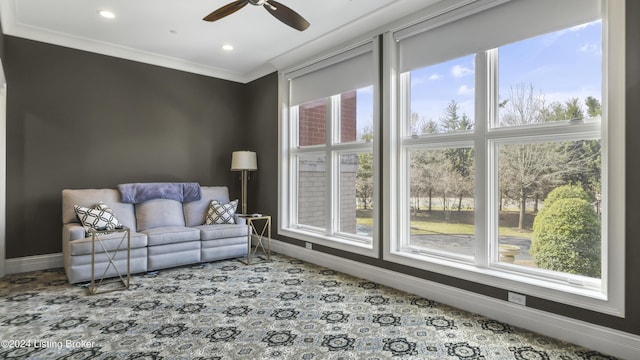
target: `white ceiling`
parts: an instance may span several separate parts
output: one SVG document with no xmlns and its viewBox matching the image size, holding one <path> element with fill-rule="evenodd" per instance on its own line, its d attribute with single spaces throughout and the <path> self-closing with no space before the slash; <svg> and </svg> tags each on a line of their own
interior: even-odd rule
<svg viewBox="0 0 640 360">
<path fill-rule="evenodd" d="M 356 38 L 373 34 L 376 29 L 442 0 L 278 0 L 307 19 L 312 24 L 307 30 L 300 32 L 282 23 L 261 7 L 249 5 L 227 17 L 212 23 L 201 20 L 204 16 L 234 0 L 0 0 L 0 9 L 3 32 L 10 35 L 133 60 L 205 75 L 245 83 Z M 98 10 L 112 10 L 116 15 L 116 19 L 106 19 L 98 15 Z M 235 50 L 229 52 L 221 49 L 223 44 L 232 44 Z"/>
</svg>

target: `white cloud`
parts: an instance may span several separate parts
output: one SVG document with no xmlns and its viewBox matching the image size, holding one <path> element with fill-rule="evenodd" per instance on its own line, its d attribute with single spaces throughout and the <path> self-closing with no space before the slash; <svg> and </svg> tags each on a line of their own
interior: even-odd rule
<svg viewBox="0 0 640 360">
<path fill-rule="evenodd" d="M 474 88 L 471 88 L 466 85 L 459 86 L 457 94 L 460 95 L 466 95 L 471 94 L 474 92 Z"/>
<path fill-rule="evenodd" d="M 460 65 L 456 65 L 452 67 L 451 72 L 452 75 L 457 78 L 460 78 L 474 73 L 473 69 Z"/>
<path fill-rule="evenodd" d="M 579 48 L 580 53 L 581 52 L 592 53 L 596 53 L 596 54 L 600 53 L 600 48 L 597 44 L 590 43 L 586 43 Z"/>
<path fill-rule="evenodd" d="M 428 79 L 432 81 L 438 80 L 443 78 L 443 75 L 437 73 L 433 73 L 435 74 L 430 75 Z"/>
</svg>

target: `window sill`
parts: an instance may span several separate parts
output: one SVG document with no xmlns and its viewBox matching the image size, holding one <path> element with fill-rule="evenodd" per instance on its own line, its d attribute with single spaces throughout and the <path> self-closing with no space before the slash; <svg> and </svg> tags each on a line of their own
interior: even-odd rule
<svg viewBox="0 0 640 360">
<path fill-rule="evenodd" d="M 462 279 L 543 299 L 619 317 L 624 317 L 622 302 L 610 299 L 599 289 L 582 286 L 526 274 L 507 269 L 509 266 L 497 265 L 495 269 L 491 267 L 483 268 L 471 264 L 413 252 L 403 251 L 390 251 L 385 248 L 384 260 L 408 266 Z"/>
<path fill-rule="evenodd" d="M 329 236 L 313 232 L 298 228 L 279 228 L 279 234 L 289 237 L 320 245 L 345 251 L 371 257 L 378 257 L 378 250 L 372 243 L 368 244 L 355 240 L 334 236 Z"/>
</svg>

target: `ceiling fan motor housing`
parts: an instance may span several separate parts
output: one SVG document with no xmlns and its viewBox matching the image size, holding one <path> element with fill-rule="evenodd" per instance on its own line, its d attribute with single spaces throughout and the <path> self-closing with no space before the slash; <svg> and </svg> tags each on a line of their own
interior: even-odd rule
<svg viewBox="0 0 640 360">
<path fill-rule="evenodd" d="M 248 0 L 250 4 L 257 6 L 261 6 L 265 4 L 268 1 L 266 0 Z"/>
</svg>

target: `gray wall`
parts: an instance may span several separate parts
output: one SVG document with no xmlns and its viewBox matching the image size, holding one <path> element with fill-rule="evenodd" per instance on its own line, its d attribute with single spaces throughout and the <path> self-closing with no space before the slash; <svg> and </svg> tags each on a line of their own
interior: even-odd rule
<svg viewBox="0 0 640 360">
<path fill-rule="evenodd" d="M 640 335 L 640 264 L 637 260 L 640 256 L 640 228 L 636 225 L 640 215 L 640 187 L 635 185 L 640 183 L 640 168 L 636 154 L 640 154 L 640 120 L 636 119 L 640 113 L 640 19 L 640 1 L 626 0 L 627 10 L 627 117 L 626 121 L 627 131 L 626 137 L 627 145 L 627 192 L 626 267 L 626 318 L 622 319 L 553 302 L 528 296 L 527 306 Z M 277 170 L 278 128 L 277 78 L 274 74 L 250 83 L 247 87 L 248 98 L 255 99 L 250 104 L 251 111 L 247 117 L 250 129 L 254 129 L 251 142 L 261 159 L 258 183 L 250 192 L 251 202 L 256 204 L 260 211 L 276 216 L 277 212 L 278 175 Z M 377 259 L 314 245 L 315 250 L 411 275 L 493 297 L 506 300 L 508 293 L 504 290 L 391 263 Z M 304 248 L 304 242 L 276 234 L 278 239 Z"/>
<path fill-rule="evenodd" d="M 245 105 L 242 98 L 245 85 L 236 83 L 13 37 L 4 36 L 4 63 L 8 86 L 7 143 L 7 209 L 6 252 L 8 258 L 61 252 L 61 189 L 68 188 L 116 187 L 118 183 L 152 181 L 192 181 L 207 185 L 229 184 L 234 196 L 239 187 L 234 173 L 229 172 L 231 152 L 245 146 L 242 134 Z"/>
<path fill-rule="evenodd" d="M 278 80 L 277 73 L 272 73 L 246 85 L 244 98 L 247 102 L 247 110 L 246 119 L 248 124 L 247 141 L 250 145 L 249 149 L 257 153 L 258 171 L 252 172 L 248 187 L 248 211 L 268 214 L 272 216 L 272 227 L 275 235 L 277 221 L 278 187 L 278 175 L 277 171 L 278 163 Z"/>
</svg>

